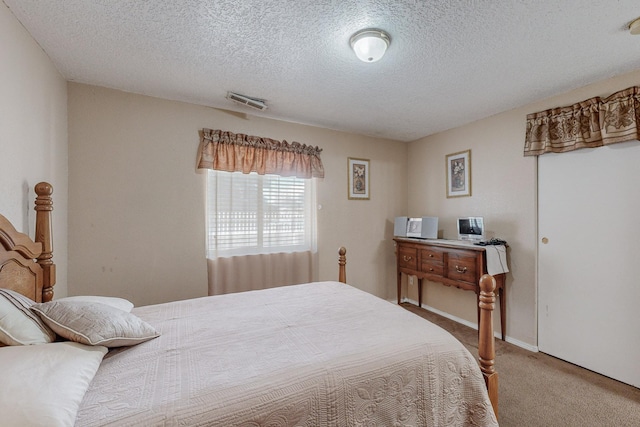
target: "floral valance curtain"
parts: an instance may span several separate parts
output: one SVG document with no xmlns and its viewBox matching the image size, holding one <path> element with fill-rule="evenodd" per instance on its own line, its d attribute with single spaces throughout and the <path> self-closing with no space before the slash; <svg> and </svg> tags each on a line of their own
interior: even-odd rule
<svg viewBox="0 0 640 427">
<path fill-rule="evenodd" d="M 640 125 L 640 88 L 635 86 L 615 93 L 603 100 L 598 96 L 570 106 L 556 108 L 540 112 L 529 114 L 527 118 L 526 134 L 524 152 L 524 156 L 533 156 L 551 152 L 560 153 L 588 147 L 597 147 L 627 141 L 639 139 Z"/>
<path fill-rule="evenodd" d="M 233 133 L 220 130 L 203 129 L 201 133 L 201 145 L 198 157 L 197 168 L 202 169 L 211 169 L 231 172 L 238 171 L 245 173 L 256 172 L 261 175 L 272 174 L 283 176 L 294 176 L 301 178 L 324 177 L 324 170 L 320 155 L 322 149 L 295 142 L 277 141 L 272 139 Z"/>
</svg>

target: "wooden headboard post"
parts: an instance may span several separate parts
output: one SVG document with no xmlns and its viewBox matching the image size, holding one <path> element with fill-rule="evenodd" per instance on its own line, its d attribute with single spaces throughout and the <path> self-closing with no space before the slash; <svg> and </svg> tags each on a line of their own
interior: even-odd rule
<svg viewBox="0 0 640 427">
<path fill-rule="evenodd" d="M 346 283 L 346 248 L 344 247 L 340 247 L 339 250 L 339 256 L 338 260 L 339 266 L 339 282 Z"/>
<path fill-rule="evenodd" d="M 479 300 L 480 314 L 479 337 L 478 349 L 479 351 L 479 363 L 486 385 L 489 397 L 495 414 L 498 418 L 498 374 L 495 370 L 495 346 L 493 326 L 493 311 L 495 307 L 495 294 L 496 282 L 494 277 L 488 274 L 484 274 L 480 279 L 479 284 L 481 290 Z"/>
<path fill-rule="evenodd" d="M 53 190 L 51 183 L 41 182 L 35 185 L 35 191 L 37 195 L 35 202 L 36 218 L 35 241 L 42 243 L 42 253 L 37 258 L 37 262 L 41 267 L 43 271 L 43 286 L 42 299 L 44 303 L 53 300 L 53 287 L 56 282 L 56 269 L 52 259 L 53 255 L 51 212 L 53 208 L 52 196 Z"/>
</svg>

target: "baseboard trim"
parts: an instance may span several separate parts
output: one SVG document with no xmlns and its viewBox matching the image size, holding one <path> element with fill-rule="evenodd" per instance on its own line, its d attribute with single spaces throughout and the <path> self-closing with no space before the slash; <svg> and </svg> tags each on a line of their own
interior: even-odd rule
<svg viewBox="0 0 640 427">
<path fill-rule="evenodd" d="M 478 329 L 477 323 L 471 322 L 430 306 L 423 304 L 422 307 L 426 310 L 434 313 L 469 327 L 476 330 Z M 508 336 L 505 337 L 505 341 L 512 344 L 532 352 L 539 352 L 538 347 L 521 341 Z M 403 298 L 401 302 L 407 302 L 413 304 L 417 306 L 418 302 L 414 300 L 407 298 Z M 497 339 L 501 339 L 501 334 L 495 331 L 494 335 Z M 396 303 L 396 301 L 392 301 L 390 302 Z"/>
</svg>

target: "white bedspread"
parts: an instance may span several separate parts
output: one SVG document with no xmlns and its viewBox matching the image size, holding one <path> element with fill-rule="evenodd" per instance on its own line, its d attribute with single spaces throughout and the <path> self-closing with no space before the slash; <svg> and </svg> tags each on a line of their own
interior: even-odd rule
<svg viewBox="0 0 640 427">
<path fill-rule="evenodd" d="M 446 331 L 393 304 L 341 283 L 322 282 L 210 297 L 137 308 L 133 312 L 154 326 L 162 335 L 158 338 L 133 347 L 112 351 L 106 356 L 81 405 L 75 426 L 125 425 L 208 426 L 416 426 L 497 425 L 477 363 L 472 355 Z"/>
</svg>

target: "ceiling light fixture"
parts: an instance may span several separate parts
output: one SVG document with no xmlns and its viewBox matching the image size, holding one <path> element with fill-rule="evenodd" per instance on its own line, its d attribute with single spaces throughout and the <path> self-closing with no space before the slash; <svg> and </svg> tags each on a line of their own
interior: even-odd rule
<svg viewBox="0 0 640 427">
<path fill-rule="evenodd" d="M 640 18 L 637 18 L 629 24 L 629 26 L 630 34 L 635 35 L 639 35 L 640 33 Z"/>
<path fill-rule="evenodd" d="M 357 32 L 350 38 L 350 44 L 356 55 L 362 62 L 375 62 L 381 59 L 390 44 L 390 38 L 389 34 L 382 30 L 376 29 L 365 29 Z"/>
</svg>

